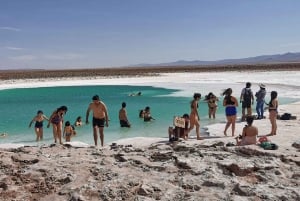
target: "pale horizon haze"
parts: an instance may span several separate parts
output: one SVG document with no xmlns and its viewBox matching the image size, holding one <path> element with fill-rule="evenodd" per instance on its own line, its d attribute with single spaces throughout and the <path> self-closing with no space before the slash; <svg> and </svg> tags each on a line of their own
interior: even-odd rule
<svg viewBox="0 0 300 201">
<path fill-rule="evenodd" d="M 249 1 L 233 0 L 128 0 L 91 0 L 87 1 L 81 0 L 0 0 L 0 69 L 55 69 L 116 67 L 147 63 L 151 64 L 156 63 L 173 62 L 179 60 L 196 60 L 209 61 L 225 59 L 233 59 L 272 54 L 282 54 L 288 52 L 300 52 L 300 1 L 292 0 L 253 0 Z"/>
</svg>

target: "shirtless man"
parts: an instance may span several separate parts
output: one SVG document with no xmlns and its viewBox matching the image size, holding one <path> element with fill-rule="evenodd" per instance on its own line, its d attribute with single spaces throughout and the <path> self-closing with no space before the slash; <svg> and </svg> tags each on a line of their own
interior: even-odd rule
<svg viewBox="0 0 300 201">
<path fill-rule="evenodd" d="M 126 104 L 124 101 L 122 104 L 122 107 L 119 111 L 119 116 L 120 126 L 123 127 L 131 127 L 130 123 L 129 122 L 127 117 Z"/>
<path fill-rule="evenodd" d="M 104 140 L 104 127 L 105 123 L 107 128 L 108 126 L 108 120 L 109 122 L 107 108 L 105 104 L 101 101 L 98 95 L 96 95 L 92 97 L 93 102 L 89 104 L 86 114 L 86 124 L 90 123 L 89 122 L 88 120 L 90 111 L 92 110 L 93 112 L 93 134 L 94 138 L 95 146 L 97 146 L 97 127 L 99 130 L 100 139 L 101 143 L 101 146 L 103 146 Z"/>
</svg>

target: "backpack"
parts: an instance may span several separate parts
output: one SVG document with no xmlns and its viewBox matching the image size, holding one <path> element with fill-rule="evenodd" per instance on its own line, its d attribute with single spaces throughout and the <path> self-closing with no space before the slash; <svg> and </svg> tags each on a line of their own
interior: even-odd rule
<svg viewBox="0 0 300 201">
<path fill-rule="evenodd" d="M 249 102 L 247 101 L 251 101 L 252 97 L 252 93 L 251 89 L 249 89 L 245 88 L 243 96 L 243 100 Z"/>
<path fill-rule="evenodd" d="M 285 114 L 281 115 L 280 120 L 290 120 L 291 118 L 291 114 L 289 113 L 283 113 Z"/>
</svg>

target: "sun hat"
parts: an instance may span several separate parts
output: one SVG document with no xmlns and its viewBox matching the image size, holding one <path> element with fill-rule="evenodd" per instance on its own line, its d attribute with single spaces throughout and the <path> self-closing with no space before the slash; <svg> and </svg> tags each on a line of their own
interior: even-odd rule
<svg viewBox="0 0 300 201">
<path fill-rule="evenodd" d="M 259 87 L 264 88 L 265 88 L 265 85 L 261 83 L 260 82 Z"/>
</svg>

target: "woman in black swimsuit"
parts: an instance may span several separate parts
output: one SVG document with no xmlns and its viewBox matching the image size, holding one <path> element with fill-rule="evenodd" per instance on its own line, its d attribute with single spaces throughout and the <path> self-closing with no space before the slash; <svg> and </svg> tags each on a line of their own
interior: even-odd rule
<svg viewBox="0 0 300 201">
<path fill-rule="evenodd" d="M 32 120 L 29 124 L 29 127 L 31 127 L 32 123 L 35 122 L 35 129 L 36 137 L 36 141 L 39 141 L 43 139 L 43 121 L 46 119 L 48 122 L 49 120 L 43 113 L 43 111 L 39 110 L 37 113 L 37 114 Z"/>
</svg>

